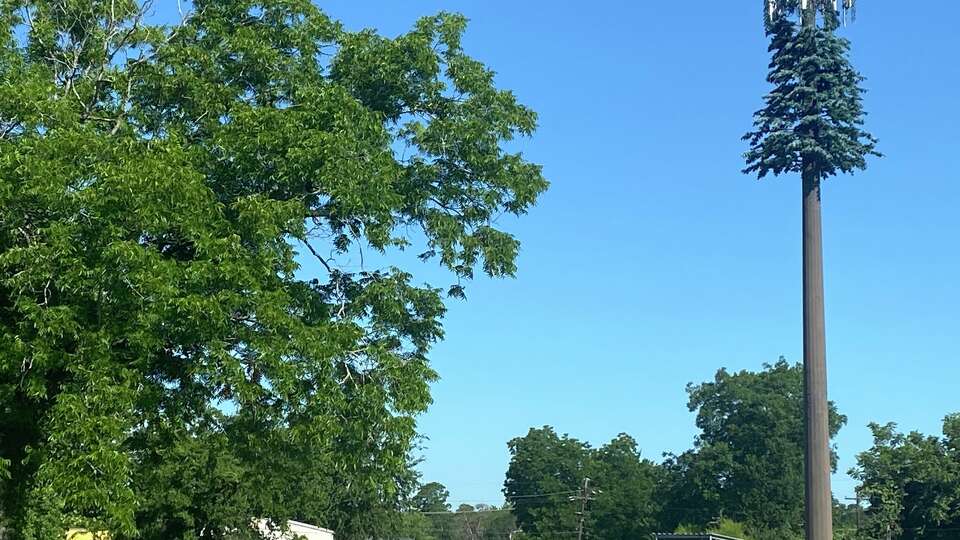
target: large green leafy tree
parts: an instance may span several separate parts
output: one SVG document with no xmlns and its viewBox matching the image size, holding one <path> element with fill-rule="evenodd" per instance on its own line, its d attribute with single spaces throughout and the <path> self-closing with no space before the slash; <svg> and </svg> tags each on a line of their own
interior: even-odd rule
<svg viewBox="0 0 960 540">
<path fill-rule="evenodd" d="M 750 144 L 744 172 L 756 173 L 760 179 L 769 174 L 799 173 L 802 180 L 803 298 L 803 339 L 805 386 L 806 536 L 808 540 L 832 540 L 828 409 L 827 398 L 821 210 L 821 183 L 829 177 L 865 168 L 867 155 L 877 155 L 874 138 L 862 129 L 864 114 L 860 87 L 861 77 L 848 60 L 849 43 L 835 34 L 841 19 L 855 6 L 852 0 L 764 0 L 765 20 L 772 56 L 768 78 L 774 89 L 765 97 L 765 107 L 755 114 L 754 130 L 744 137 Z"/>
<path fill-rule="evenodd" d="M 718 517 L 726 516 L 745 523 L 761 538 L 790 538 L 802 529 L 804 496 L 803 468 L 804 431 L 802 410 L 803 398 L 803 370 L 782 360 L 758 372 L 742 371 L 733 374 L 721 368 L 711 382 L 688 386 L 690 410 L 697 412 L 696 423 L 700 431 L 693 449 L 680 455 L 668 456 L 660 496 L 664 504 L 662 522 L 667 531 L 681 523 L 704 527 Z M 830 403 L 830 435 L 835 436 L 846 420 Z"/>
<path fill-rule="evenodd" d="M 464 18 L 447 14 L 421 19 L 409 33 L 390 40 L 371 31 L 349 33 L 306 0 L 196 0 L 181 24 L 153 25 L 145 6 L 133 0 L 3 0 L 0 4 L 0 493 L 2 519 L 20 539 L 54 539 L 69 525 L 111 530 L 115 538 L 218 538 L 228 530 L 244 531 L 251 517 L 298 518 L 336 528 L 343 539 L 379 535 L 416 479 L 408 468 L 417 415 L 429 405 L 429 346 L 442 336 L 443 290 L 416 284 L 407 269 L 347 267 L 363 251 L 409 247 L 449 268 L 458 283 L 447 292 L 462 296 L 461 282 L 479 269 L 492 276 L 512 275 L 519 243 L 492 222 L 501 213 L 523 214 L 547 187 L 538 167 L 503 149 L 506 140 L 533 132 L 536 115 L 493 83 L 493 73 L 461 49 Z M 307 257 L 321 270 L 308 275 L 297 264 Z"/>
<path fill-rule="evenodd" d="M 893 538 L 908 540 L 943 540 L 957 538 L 960 527 L 960 415 L 949 415 L 944 421 L 942 437 L 924 435 L 917 432 L 906 434 L 898 432 L 893 424 L 882 425 L 871 424 L 875 444 L 858 456 L 858 465 L 851 473 L 861 482 L 858 493 L 869 502 L 866 531 L 870 537 L 883 538 L 889 535 Z"/>
<path fill-rule="evenodd" d="M 512 504 L 512 509 L 518 526 L 523 532 L 536 538 L 558 538 L 569 535 L 577 526 L 577 507 L 569 499 L 577 494 L 588 471 L 591 450 L 588 444 L 566 435 L 560 435 L 551 427 L 545 426 L 541 428 L 531 428 L 525 436 L 513 439 L 508 443 L 511 459 L 505 478 L 504 489 L 506 500 Z"/>
<path fill-rule="evenodd" d="M 441 512 L 450 511 L 451 507 L 448 501 L 450 493 L 445 486 L 437 482 L 431 482 L 421 486 L 412 498 L 410 502 L 415 509 L 421 512 Z"/>
<path fill-rule="evenodd" d="M 654 498 L 655 486 L 659 478 L 659 469 L 654 463 L 642 458 L 635 440 L 624 433 L 597 449 L 567 436 L 558 436 L 551 427 L 539 429 L 531 429 L 525 437 L 515 439 L 509 443 L 512 458 L 506 476 L 504 491 L 521 530 L 534 538 L 568 538 L 578 527 L 583 481 L 585 477 L 591 479 L 587 512 L 584 516 L 584 531 L 591 537 L 610 539 L 629 539 L 646 537 L 659 528 L 656 521 L 659 507 Z"/>
<path fill-rule="evenodd" d="M 661 502 L 654 498 L 656 485 L 660 478 L 660 468 L 649 460 L 642 458 L 637 441 L 628 435 L 621 434 L 594 452 L 590 478 L 597 489 L 589 508 L 592 521 L 589 536 L 613 540 L 626 540 L 650 537 L 651 533 L 659 530 L 658 516 Z"/>
</svg>

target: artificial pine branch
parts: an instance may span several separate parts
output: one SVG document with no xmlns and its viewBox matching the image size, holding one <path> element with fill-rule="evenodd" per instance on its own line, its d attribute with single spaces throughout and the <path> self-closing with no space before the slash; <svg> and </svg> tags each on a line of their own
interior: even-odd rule
<svg viewBox="0 0 960 540">
<path fill-rule="evenodd" d="M 804 158 L 813 163 L 820 179 L 865 168 L 867 155 L 881 155 L 875 150 L 877 140 L 862 128 L 865 114 L 862 104 L 862 77 L 853 67 L 848 58 L 850 43 L 834 34 L 838 19 L 831 0 L 819 0 L 818 9 L 828 6 L 823 26 L 803 30 L 789 14 L 789 10 L 800 7 L 800 2 L 782 2 L 783 12 L 768 24 L 767 32 L 771 40 L 769 50 L 772 55 L 768 80 L 774 87 L 765 98 L 765 106 L 754 115 L 754 129 L 743 137 L 750 142 L 750 149 L 745 155 L 747 166 L 743 172 L 756 173 L 761 179 L 770 173 L 777 175 L 792 172 L 801 172 Z M 854 5 L 846 1 L 842 4 L 845 9 Z"/>
</svg>

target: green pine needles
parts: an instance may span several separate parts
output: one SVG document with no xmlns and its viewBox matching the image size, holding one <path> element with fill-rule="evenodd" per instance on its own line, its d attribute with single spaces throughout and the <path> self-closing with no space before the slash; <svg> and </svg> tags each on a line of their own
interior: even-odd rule
<svg viewBox="0 0 960 540">
<path fill-rule="evenodd" d="M 744 173 L 756 173 L 758 177 L 808 170 L 819 181 L 840 173 L 848 173 L 865 168 L 867 155 L 881 156 L 875 149 L 876 139 L 862 128 L 865 114 L 862 104 L 862 77 L 853 67 L 848 58 L 850 43 L 834 34 L 842 15 L 831 7 L 821 6 L 821 25 L 802 29 L 789 15 L 793 10 L 776 11 L 773 20 L 768 21 L 767 33 L 771 38 L 770 51 L 773 55 L 767 80 L 775 87 L 765 98 L 765 106 L 754 115 L 754 130 L 743 136 L 751 145 L 745 156 L 747 166 Z"/>
</svg>

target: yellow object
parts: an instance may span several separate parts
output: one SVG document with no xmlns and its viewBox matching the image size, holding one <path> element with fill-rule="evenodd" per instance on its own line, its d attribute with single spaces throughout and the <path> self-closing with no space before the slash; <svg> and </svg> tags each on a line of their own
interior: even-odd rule
<svg viewBox="0 0 960 540">
<path fill-rule="evenodd" d="M 66 540 L 110 540 L 109 534 L 105 532 L 91 532 L 84 529 L 69 529 L 66 534 Z"/>
</svg>

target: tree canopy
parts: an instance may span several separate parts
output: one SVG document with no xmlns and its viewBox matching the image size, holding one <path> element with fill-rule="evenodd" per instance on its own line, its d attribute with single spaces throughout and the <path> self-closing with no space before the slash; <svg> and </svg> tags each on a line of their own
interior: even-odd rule
<svg viewBox="0 0 960 540">
<path fill-rule="evenodd" d="M 407 33 L 391 39 L 371 31 L 349 32 L 306 0 L 195 0 L 180 24 L 151 24 L 148 6 L 133 0 L 13 0 L 0 3 L 0 493 L 2 518 L 20 539 L 47 540 L 73 525 L 112 532 L 114 538 L 194 538 L 247 529 L 251 517 L 296 518 L 335 528 L 342 539 L 375 536 L 416 480 L 409 466 L 416 416 L 430 404 L 428 383 L 436 378 L 427 358 L 432 343 L 441 338 L 445 293 L 462 297 L 462 283 L 478 270 L 495 277 L 513 275 L 519 241 L 492 222 L 500 213 L 524 214 L 547 186 L 538 166 L 503 148 L 513 137 L 532 134 L 537 117 L 509 92 L 496 88 L 492 71 L 463 52 L 464 17 L 446 13 L 422 19 Z M 446 290 L 416 283 L 410 268 L 350 268 L 344 262 L 368 249 L 389 254 L 399 248 L 414 249 L 450 270 L 455 285 Z"/>
<path fill-rule="evenodd" d="M 420 512 L 439 512 L 450 511 L 451 507 L 448 500 L 450 494 L 446 487 L 437 482 L 431 482 L 421 486 L 411 500 L 412 506 Z"/>
<path fill-rule="evenodd" d="M 503 489 L 521 530 L 534 538 L 561 538 L 577 529 L 584 478 L 591 479 L 585 526 L 591 536 L 614 539 L 642 538 L 655 531 L 746 531 L 752 540 L 792 539 L 803 535 L 803 367 L 782 360 L 757 372 L 719 370 L 712 381 L 687 387 L 690 410 L 696 413 L 696 424 L 700 431 L 691 450 L 678 455 L 668 454 L 661 464 L 642 458 L 637 441 L 624 433 L 598 448 L 547 427 L 533 429 L 508 443 L 511 457 Z M 846 420 L 831 403 L 831 433 L 835 436 Z"/>
<path fill-rule="evenodd" d="M 944 540 L 957 537 L 960 527 L 960 413 L 946 416 L 943 425 L 943 437 L 927 436 L 917 432 L 905 434 L 897 431 L 895 424 L 871 424 L 874 440 L 873 447 L 858 455 L 858 465 L 850 473 L 861 482 L 857 492 L 869 503 L 867 533 L 881 537 L 889 532 L 904 540 Z"/>
<path fill-rule="evenodd" d="M 513 439 L 507 444 L 511 457 L 504 481 L 504 493 L 507 500 L 513 503 L 513 511 L 518 525 L 525 533 L 537 538 L 550 538 L 567 534 L 576 528 L 576 509 L 570 501 L 580 488 L 587 473 L 591 452 L 589 445 L 566 435 L 558 435 L 551 426 L 531 428 L 525 436 Z"/>
<path fill-rule="evenodd" d="M 654 498 L 655 488 L 659 479 L 659 469 L 654 463 L 641 457 L 636 440 L 623 433 L 596 450 L 587 444 L 567 436 L 560 436 L 549 426 L 537 429 L 531 429 L 526 436 L 512 440 L 508 445 L 512 456 L 504 484 L 504 492 L 515 516 L 518 528 L 533 538 L 562 538 L 570 536 L 577 529 L 583 496 L 589 497 L 584 518 L 585 528 L 591 537 L 626 540 L 646 537 L 658 529 L 657 521 L 659 506 Z M 591 480 L 587 493 L 582 490 L 584 478 Z"/>
<path fill-rule="evenodd" d="M 673 526 L 682 523 L 705 525 L 718 516 L 727 516 L 762 531 L 777 531 L 785 537 L 802 530 L 804 485 L 803 480 L 803 370 L 799 364 L 792 365 L 782 359 L 759 372 L 719 370 L 712 382 L 688 386 L 690 410 L 697 412 L 696 423 L 700 431 L 691 450 L 682 454 L 669 456 L 664 465 L 667 470 L 664 497 L 671 502 L 664 509 L 665 524 Z M 830 403 L 830 434 L 834 437 L 847 419 Z"/>
</svg>

